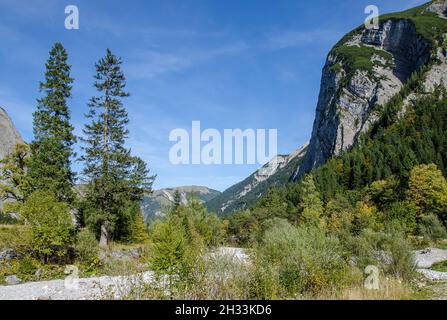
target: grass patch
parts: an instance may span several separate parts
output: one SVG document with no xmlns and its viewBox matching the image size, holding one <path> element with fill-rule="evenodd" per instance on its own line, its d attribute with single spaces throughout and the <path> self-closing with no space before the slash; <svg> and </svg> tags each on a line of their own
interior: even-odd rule
<svg viewBox="0 0 447 320">
<path fill-rule="evenodd" d="M 437 263 L 432 266 L 431 270 L 442 272 L 447 272 L 447 261 L 443 261 L 438 263 Z"/>
<path fill-rule="evenodd" d="M 361 45 L 359 46 L 341 46 L 332 50 L 337 56 L 341 57 L 341 61 L 334 65 L 334 68 L 341 67 L 339 64 L 341 63 L 346 69 L 349 78 L 357 70 L 363 70 L 372 73 L 374 66 L 393 67 L 393 56 L 389 53 L 383 50 L 379 50 L 365 45 Z M 380 57 L 386 61 L 385 65 L 382 62 L 373 60 L 374 54 Z"/>
<path fill-rule="evenodd" d="M 411 22 L 414 26 L 418 34 L 430 43 L 432 48 L 439 46 L 443 41 L 443 36 L 447 31 L 447 21 L 439 16 L 435 13 L 426 10 L 431 2 L 402 12 L 392 13 L 380 16 L 380 24 L 392 20 L 406 20 Z M 345 46 L 345 43 L 355 35 L 360 33 L 364 28 L 363 24 L 344 36 L 333 48 L 331 52 L 342 57 L 342 65 L 347 68 L 348 80 L 352 77 L 353 72 L 358 69 L 371 73 L 375 65 L 380 65 L 380 62 L 371 60 L 374 54 L 379 55 L 387 61 L 386 66 L 390 66 L 393 60 L 392 55 L 385 51 L 376 49 L 362 45 L 360 46 Z M 340 70 L 341 66 L 339 60 L 335 65 L 330 68 L 335 71 Z"/>
<path fill-rule="evenodd" d="M 389 20 L 407 20 L 411 21 L 414 25 L 416 29 L 417 33 L 427 40 L 434 46 L 435 42 L 440 40 L 443 34 L 447 32 L 447 21 L 439 16 L 435 13 L 427 11 L 426 10 L 432 2 L 407 10 L 402 12 L 387 14 L 380 17 L 381 21 L 385 22 Z"/>
</svg>

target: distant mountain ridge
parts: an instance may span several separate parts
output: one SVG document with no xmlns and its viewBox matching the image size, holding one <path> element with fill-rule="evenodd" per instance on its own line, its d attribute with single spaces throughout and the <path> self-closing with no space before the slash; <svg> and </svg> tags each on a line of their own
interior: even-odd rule
<svg viewBox="0 0 447 320">
<path fill-rule="evenodd" d="M 235 210 L 244 209 L 249 207 L 265 194 L 269 187 L 286 184 L 294 172 L 300 165 L 303 158 L 306 153 L 308 144 L 307 144 L 294 151 L 288 155 L 278 155 L 254 173 L 244 180 L 232 186 L 219 195 L 206 203 L 206 205 L 210 211 L 215 212 L 219 215 L 224 215 L 230 213 Z"/>
<path fill-rule="evenodd" d="M 189 197 L 196 197 L 203 202 L 207 202 L 220 194 L 220 192 L 203 186 L 180 186 L 182 187 L 167 188 L 155 190 L 150 194 L 145 194 L 141 207 L 145 221 L 148 222 L 155 219 L 164 217 L 166 209 L 173 205 L 176 191 L 180 193 L 182 204 L 186 204 Z"/>
</svg>

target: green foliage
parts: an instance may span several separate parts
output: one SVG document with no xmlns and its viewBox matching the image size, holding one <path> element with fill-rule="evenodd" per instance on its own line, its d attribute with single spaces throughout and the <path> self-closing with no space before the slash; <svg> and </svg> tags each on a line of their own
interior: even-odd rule
<svg viewBox="0 0 447 320">
<path fill-rule="evenodd" d="M 295 227 L 284 220 L 273 220 L 270 224 L 256 252 L 258 262 L 268 264 L 262 269 L 269 274 L 268 279 L 272 276 L 271 272 L 278 277 L 272 282 L 279 284 L 286 293 L 291 297 L 304 293 L 316 294 L 323 291 L 342 287 L 347 284 L 348 273 L 348 264 L 343 258 L 341 246 L 337 239 L 326 235 L 321 229 L 310 226 Z M 261 287 L 266 288 L 271 287 L 264 283 Z M 269 266 L 273 266 L 275 270 L 269 270 Z"/>
<path fill-rule="evenodd" d="M 124 240 L 126 235 L 120 228 L 123 217 L 130 202 L 141 201 L 144 191 L 150 191 L 154 178 L 147 176 L 149 172 L 145 164 L 140 158 L 131 156 L 130 151 L 124 147 L 129 132 L 126 127 L 129 121 L 127 112 L 123 104 L 122 99 L 130 95 L 124 89 L 126 84 L 124 75 L 121 69 L 122 60 L 114 55 L 108 49 L 106 55 L 96 65 L 95 87 L 100 95 L 91 98 L 89 105 L 90 110 L 86 117 L 92 121 L 85 126 L 84 132 L 85 136 L 82 140 L 84 144 L 83 150 L 84 154 L 81 159 L 85 164 L 83 173 L 89 180 L 86 197 L 86 219 L 101 235 L 100 245 L 106 245 L 111 237 L 117 240 Z"/>
<path fill-rule="evenodd" d="M 221 244 L 225 231 L 224 226 L 219 218 L 215 214 L 209 213 L 203 204 L 198 200 L 193 198 L 189 200 L 188 204 L 179 206 L 176 211 L 171 212 L 169 219 L 177 221 L 183 226 L 187 237 L 190 241 L 197 241 L 202 242 L 206 246 L 217 246 Z"/>
<path fill-rule="evenodd" d="M 429 214 L 433 214 L 447 218 L 445 215 L 447 211 L 447 182 L 441 171 L 433 163 L 428 165 L 422 165 L 416 166 L 410 171 L 408 196 L 409 200 L 413 202 L 418 209 L 419 216 L 423 216 Z"/>
<path fill-rule="evenodd" d="M 71 159 L 74 155 L 73 144 L 77 141 L 73 133 L 74 128 L 70 123 L 70 112 L 66 102 L 71 96 L 71 92 L 73 80 L 70 76 L 70 66 L 67 62 L 68 58 L 66 50 L 60 43 L 56 43 L 50 51 L 50 55 L 46 64 L 45 81 L 40 83 L 40 90 L 44 92 L 45 96 L 37 100 L 38 104 L 34 117 L 33 127 L 34 133 L 34 140 L 31 144 L 31 157 L 28 166 L 28 173 L 32 190 L 51 190 L 60 201 L 74 202 L 73 188 L 75 175 L 71 168 Z"/>
<path fill-rule="evenodd" d="M 302 223 L 311 224 L 317 226 L 321 224 L 321 217 L 323 214 L 323 204 L 321 200 L 319 191 L 317 189 L 312 175 L 306 175 L 300 183 L 301 195 L 299 203 L 301 214 L 300 219 Z"/>
<path fill-rule="evenodd" d="M 172 210 L 164 221 L 155 222 L 151 231 L 152 253 L 149 260 L 151 268 L 159 278 L 167 277 L 168 290 L 176 290 L 182 287 L 190 285 L 196 275 L 203 271 L 202 256 L 206 249 L 215 246 L 220 245 L 225 231 L 224 225 L 216 215 L 208 213 L 206 209 L 199 200 L 193 199 L 189 200 L 188 205 L 179 205 L 176 210 Z"/>
<path fill-rule="evenodd" d="M 415 268 L 415 264 L 411 249 L 411 245 L 397 224 L 392 224 L 387 230 L 381 231 L 374 231 L 370 229 L 363 229 L 359 235 L 350 235 L 342 241 L 346 251 L 354 260 L 356 265 L 360 270 L 364 270 L 367 265 L 376 265 L 384 274 L 396 277 L 402 279 L 409 280 L 414 277 Z"/>
<path fill-rule="evenodd" d="M 68 252 L 68 248 L 72 241 L 73 237 L 74 229 L 68 205 L 59 201 L 55 195 L 48 191 L 35 191 L 20 208 L 20 216 L 23 220 L 24 224 L 30 227 L 32 235 L 33 246 L 33 250 L 44 262 L 48 262 L 50 258 L 64 258 Z"/>
<path fill-rule="evenodd" d="M 404 230 L 408 234 L 412 234 L 416 231 L 417 225 L 417 208 L 412 202 L 408 201 L 398 201 L 400 202 L 395 202 L 391 204 L 385 213 L 385 220 L 389 222 L 399 222 Z"/>
<path fill-rule="evenodd" d="M 348 80 L 352 77 L 355 71 L 359 70 L 363 70 L 368 72 L 369 74 L 373 74 L 373 70 L 374 66 L 380 66 L 393 67 L 393 56 L 389 53 L 383 50 L 379 50 L 374 48 L 363 45 L 358 46 L 341 46 L 333 48 L 333 52 L 339 59 L 333 66 L 334 70 L 340 67 L 340 64 L 342 64 L 346 71 Z M 382 62 L 373 60 L 374 56 L 378 56 L 387 62 L 384 66 Z"/>
<path fill-rule="evenodd" d="M 6 213 L 4 213 L 0 211 L 0 225 L 9 225 L 18 223 L 18 219 L 14 217 L 10 214 Z"/>
<path fill-rule="evenodd" d="M 444 261 L 437 263 L 432 266 L 431 269 L 435 271 L 443 272 L 447 272 L 447 261 Z"/>
<path fill-rule="evenodd" d="M 423 236 L 427 240 L 431 240 L 435 241 L 447 238 L 447 231 L 440 221 L 436 215 L 430 214 L 422 217 L 418 227 L 419 234 Z"/>
<path fill-rule="evenodd" d="M 7 155 L 4 159 L 0 160 L 0 199 L 3 201 L 13 201 L 19 204 L 24 202 L 26 200 L 26 196 L 31 188 L 29 179 L 26 171 L 29 161 L 29 153 L 30 151 L 28 146 L 24 144 L 17 144 L 12 150 L 11 154 Z M 10 203 L 6 203 L 5 212 L 17 212 L 17 204 Z"/>
<path fill-rule="evenodd" d="M 324 165 L 313 172 L 323 199 L 328 202 L 336 193 L 345 192 L 349 190 L 359 190 L 378 180 L 386 180 L 394 176 L 399 178 L 399 187 L 391 185 L 386 188 L 397 190 L 396 199 L 403 199 L 402 188 L 405 184 L 413 167 L 419 164 L 428 163 L 435 163 L 445 175 L 447 157 L 442 157 L 446 154 L 447 146 L 447 141 L 444 137 L 447 130 L 447 100 L 440 90 L 433 94 L 417 99 L 408 110 L 406 116 L 400 121 L 393 121 L 388 125 L 382 124 L 379 129 L 371 131 L 367 136 L 363 137 L 353 149 L 336 158 L 330 160 Z M 384 204 L 379 202 L 390 200 L 378 198 L 380 207 Z M 384 196 L 379 193 L 373 196 Z"/>
<path fill-rule="evenodd" d="M 153 229 L 151 237 L 153 244 L 153 251 L 150 257 L 150 266 L 159 278 L 166 276 L 168 281 L 168 285 L 170 289 L 176 286 L 182 281 L 186 281 L 191 272 L 192 265 L 195 255 L 193 250 L 189 247 L 187 237 L 184 229 L 178 222 L 171 220 L 167 220 L 169 221 L 156 223 Z"/>
<path fill-rule="evenodd" d="M 14 224 L 16 225 L 0 225 L 0 250 L 7 249 L 11 249 L 20 254 L 28 254 L 32 249 L 32 236 L 30 228 L 22 225 Z"/>
<path fill-rule="evenodd" d="M 389 20 L 408 20 L 415 26 L 416 32 L 428 41 L 433 46 L 440 42 L 443 34 L 447 33 L 447 26 L 444 19 L 435 13 L 425 10 L 433 2 L 431 1 L 425 4 L 405 11 L 387 14 L 383 15 L 379 17 L 381 23 L 384 23 Z M 364 29 L 364 25 L 361 25 L 344 36 L 334 47 L 334 50 L 342 46 L 350 39 Z"/>
<path fill-rule="evenodd" d="M 144 243 L 148 242 L 149 238 L 148 232 L 144 220 L 141 210 L 141 207 L 139 203 L 134 203 L 134 205 L 130 208 L 133 208 L 132 217 L 132 226 L 131 241 L 135 243 Z"/>
<path fill-rule="evenodd" d="M 89 230 L 88 228 L 84 228 L 77 233 L 76 240 L 76 255 L 80 262 L 86 263 L 90 263 L 97 257 L 99 250 L 99 244 L 94 233 Z"/>
<path fill-rule="evenodd" d="M 230 215 L 226 218 L 228 222 L 228 228 L 227 233 L 228 241 L 233 242 L 240 245 L 243 244 L 247 244 L 251 238 L 252 234 L 258 230 L 259 226 L 257 218 L 252 211 L 248 210 L 238 211 Z"/>
<path fill-rule="evenodd" d="M 416 265 L 415 263 L 411 245 L 399 226 L 391 224 L 386 232 L 383 247 L 386 252 L 391 256 L 391 263 L 384 268 L 386 272 L 400 279 L 409 280 L 413 279 L 416 271 Z"/>
<path fill-rule="evenodd" d="M 443 34 L 447 33 L 447 26 L 444 19 L 439 16 L 436 13 L 425 10 L 432 1 L 431 2 L 402 12 L 387 14 L 380 17 L 381 21 L 393 20 L 397 20 L 401 19 L 410 20 L 414 25 L 418 33 L 427 40 L 433 45 L 441 40 Z"/>
</svg>

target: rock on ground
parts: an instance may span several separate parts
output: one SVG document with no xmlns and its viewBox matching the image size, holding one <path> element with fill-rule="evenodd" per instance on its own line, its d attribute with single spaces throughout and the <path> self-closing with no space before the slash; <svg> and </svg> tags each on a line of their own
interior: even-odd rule
<svg viewBox="0 0 447 320">
<path fill-rule="evenodd" d="M 153 279 L 153 275 L 150 271 L 139 275 L 128 276 L 108 277 L 108 276 L 76 279 L 68 277 L 67 279 L 25 283 L 12 286 L 0 286 L 0 300 L 84 300 L 105 299 L 119 299 L 127 295 L 135 284 L 139 284 L 150 283 Z"/>
<path fill-rule="evenodd" d="M 440 249 L 434 248 L 427 248 L 427 249 L 415 251 L 414 252 L 415 259 L 417 267 L 422 269 L 426 269 L 430 268 L 435 264 L 447 260 L 447 250 Z"/>
</svg>

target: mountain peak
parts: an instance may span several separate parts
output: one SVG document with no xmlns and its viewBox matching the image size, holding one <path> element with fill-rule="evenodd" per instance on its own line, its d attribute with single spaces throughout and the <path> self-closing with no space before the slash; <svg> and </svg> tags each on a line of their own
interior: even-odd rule
<svg viewBox="0 0 447 320">
<path fill-rule="evenodd" d="M 420 84 L 430 91 L 442 82 L 447 83 L 447 65 L 442 43 L 447 32 L 447 22 L 444 15 L 447 7 L 447 3 L 443 0 L 429 3 L 403 12 L 388 14 L 380 17 L 379 29 L 368 29 L 364 26 L 360 26 L 343 37 L 334 47 L 329 54 L 323 69 L 320 92 L 316 110 L 316 114 L 310 144 L 303 163 L 294 175 L 295 180 L 326 162 L 329 158 L 339 155 L 356 144 L 361 134 L 368 131 L 380 116 L 380 109 L 403 90 L 405 99 L 411 94 L 411 90 L 405 90 L 412 75 L 427 67 L 425 82 Z"/>
</svg>

